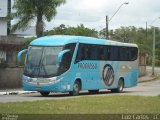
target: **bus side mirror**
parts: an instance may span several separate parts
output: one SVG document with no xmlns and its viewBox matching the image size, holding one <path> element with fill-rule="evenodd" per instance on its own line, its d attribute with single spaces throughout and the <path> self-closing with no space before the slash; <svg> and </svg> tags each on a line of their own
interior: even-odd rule
<svg viewBox="0 0 160 120">
<path fill-rule="evenodd" d="M 62 61 L 62 58 L 65 53 L 70 52 L 70 50 L 69 49 L 61 51 L 58 55 L 57 60 L 59 63 Z"/>
<path fill-rule="evenodd" d="M 23 49 L 25 50 L 21 50 L 18 54 L 17 56 L 18 62 L 21 62 L 22 58 L 22 54 L 26 54 L 27 53 L 27 49 Z"/>
</svg>

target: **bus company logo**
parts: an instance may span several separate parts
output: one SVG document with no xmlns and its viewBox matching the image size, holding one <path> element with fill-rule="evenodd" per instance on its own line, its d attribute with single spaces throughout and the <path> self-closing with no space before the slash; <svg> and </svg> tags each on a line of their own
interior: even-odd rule
<svg viewBox="0 0 160 120">
<path fill-rule="evenodd" d="M 111 86 L 113 84 L 114 80 L 114 72 L 113 68 L 110 64 L 106 64 L 103 69 L 102 76 L 104 82 L 106 86 Z"/>
</svg>

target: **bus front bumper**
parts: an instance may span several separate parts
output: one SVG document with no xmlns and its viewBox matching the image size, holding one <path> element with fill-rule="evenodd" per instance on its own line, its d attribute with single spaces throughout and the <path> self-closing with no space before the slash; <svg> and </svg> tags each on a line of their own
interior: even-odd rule
<svg viewBox="0 0 160 120">
<path fill-rule="evenodd" d="M 49 78 L 31 78 L 23 75 L 22 79 L 23 85 L 23 89 L 29 91 L 37 91 L 42 92 L 40 91 L 53 92 L 62 92 L 66 91 L 65 88 L 64 90 L 61 84 L 61 80 L 64 78 L 57 79 L 57 77 Z"/>
</svg>

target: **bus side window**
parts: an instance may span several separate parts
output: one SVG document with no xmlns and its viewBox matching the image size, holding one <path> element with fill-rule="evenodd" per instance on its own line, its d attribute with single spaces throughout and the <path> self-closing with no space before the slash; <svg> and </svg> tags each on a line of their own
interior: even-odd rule
<svg viewBox="0 0 160 120">
<path fill-rule="evenodd" d="M 104 60 L 104 46 L 99 46 L 99 60 Z"/>
<path fill-rule="evenodd" d="M 81 51 L 80 51 L 79 55 L 81 55 L 80 59 L 78 60 L 85 60 L 85 48 L 83 47 L 81 47 Z"/>
<path fill-rule="evenodd" d="M 111 54 L 110 57 L 111 55 L 111 60 L 115 60 L 114 48 L 113 45 L 110 49 Z"/>
<path fill-rule="evenodd" d="M 66 49 L 70 49 L 72 57 L 76 46 L 76 43 L 70 43 L 72 44 L 68 44 L 63 48 Z"/>
<path fill-rule="evenodd" d="M 125 53 L 126 55 L 126 51 L 125 47 L 120 47 L 120 61 L 126 61 L 126 56 Z"/>
<path fill-rule="evenodd" d="M 70 68 L 71 61 L 72 59 L 71 54 L 72 53 L 68 52 L 67 53 L 63 55 L 62 62 L 60 64 L 60 70 L 62 73 L 66 71 Z"/>
<path fill-rule="evenodd" d="M 95 45 L 91 45 L 90 48 L 90 60 L 97 60 L 97 46 Z"/>
<path fill-rule="evenodd" d="M 62 73 L 68 70 L 70 67 L 73 55 L 75 49 L 76 43 L 70 43 L 72 44 L 68 44 L 63 48 L 66 49 L 70 49 L 70 52 L 68 52 L 65 54 L 64 55 L 62 59 L 62 62 L 60 64 L 60 70 Z"/>
<path fill-rule="evenodd" d="M 126 60 L 129 61 L 130 61 L 130 48 L 126 47 Z"/>
<path fill-rule="evenodd" d="M 78 52 L 76 57 L 76 61 L 89 60 L 90 58 L 91 50 L 89 45 L 81 44 L 79 46 Z"/>
<path fill-rule="evenodd" d="M 104 59 L 107 60 L 111 60 L 111 47 L 109 46 L 105 46 L 104 49 L 104 56 L 105 54 Z"/>
<path fill-rule="evenodd" d="M 82 45 L 83 44 L 79 44 L 78 50 L 76 58 L 76 62 L 78 62 L 84 59 L 84 55 L 83 52 L 84 54 L 84 49 Z"/>
<path fill-rule="evenodd" d="M 131 49 L 130 47 L 130 60 L 133 61 L 137 59 L 138 49 L 136 47 L 132 47 Z"/>
<path fill-rule="evenodd" d="M 138 51 L 139 50 L 135 47 L 119 47 L 120 51 L 120 61 L 133 61 L 137 59 Z"/>
<path fill-rule="evenodd" d="M 91 45 L 84 45 L 85 53 L 84 51 L 85 56 L 85 60 L 91 60 Z"/>
</svg>

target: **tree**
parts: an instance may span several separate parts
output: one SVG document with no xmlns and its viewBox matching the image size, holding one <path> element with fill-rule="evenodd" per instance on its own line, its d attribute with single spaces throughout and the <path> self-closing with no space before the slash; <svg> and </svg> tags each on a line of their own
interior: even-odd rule
<svg viewBox="0 0 160 120">
<path fill-rule="evenodd" d="M 106 38 L 106 28 L 103 28 L 103 29 L 99 31 L 99 38 L 107 39 Z"/>
<path fill-rule="evenodd" d="M 64 24 L 59 25 L 61 26 L 56 27 L 49 31 L 47 31 L 43 34 L 48 35 L 70 35 L 85 36 L 94 37 L 98 37 L 98 33 L 95 29 L 91 29 L 86 27 L 82 24 L 81 24 L 76 27 L 65 26 Z"/>
<path fill-rule="evenodd" d="M 110 29 L 109 33 L 111 41 L 112 40 L 123 42 L 125 42 L 136 43 L 139 47 L 139 52 L 142 53 L 147 53 L 149 58 L 148 63 L 149 64 L 151 64 L 152 60 L 152 53 L 153 37 L 153 28 L 148 28 L 147 33 L 147 37 L 146 34 L 146 29 L 144 28 L 137 28 L 133 26 L 128 26 L 130 27 L 121 27 L 116 29 L 112 32 Z M 160 30 L 159 28 L 155 28 L 156 34 L 155 38 L 156 42 L 156 65 L 160 66 L 160 38 L 159 40 L 160 36 Z M 100 36 L 104 36 L 105 38 L 104 34 L 105 36 L 105 29 L 102 29 L 99 33 Z"/>
<path fill-rule="evenodd" d="M 16 18 L 18 18 L 18 22 L 12 27 L 12 31 L 14 31 L 18 29 L 23 29 L 23 30 L 27 28 L 28 27 L 30 23 L 34 22 L 36 18 L 36 33 L 37 37 L 41 37 L 43 35 L 44 25 L 44 20 L 51 21 L 56 14 L 57 13 L 56 8 L 62 4 L 63 4 L 67 1 L 65 0 L 15 0 L 14 2 L 13 9 L 17 10 L 16 11 L 16 12 L 11 14 L 11 17 Z"/>
</svg>

